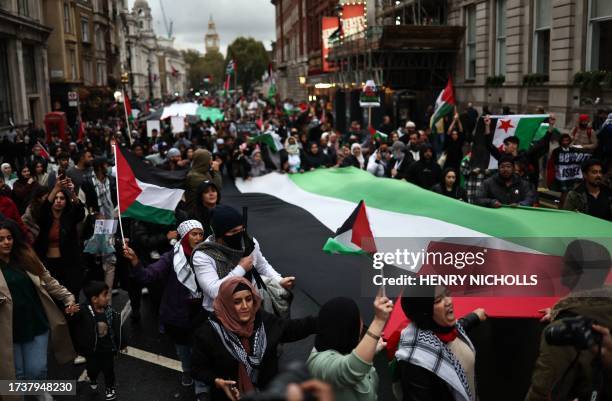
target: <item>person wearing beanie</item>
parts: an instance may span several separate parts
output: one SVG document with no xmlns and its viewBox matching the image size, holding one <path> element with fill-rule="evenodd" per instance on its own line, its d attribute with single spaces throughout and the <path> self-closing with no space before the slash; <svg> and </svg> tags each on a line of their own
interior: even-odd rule
<svg viewBox="0 0 612 401">
<path fill-rule="evenodd" d="M 174 147 L 169 149 L 166 155 L 166 160 L 160 167 L 165 170 L 172 171 L 181 170 L 187 168 L 189 165 L 189 160 L 185 159 L 183 161 L 180 150 Z"/>
<path fill-rule="evenodd" d="M 586 114 L 581 114 L 578 119 L 578 123 L 572 130 L 570 134 L 572 138 L 572 146 L 579 146 L 591 152 L 593 152 L 597 147 L 597 138 L 590 123 L 590 117 Z"/>
<path fill-rule="evenodd" d="M 135 251 L 128 246 L 124 246 L 124 256 L 130 263 L 132 267 L 130 274 L 136 281 L 143 285 L 147 285 L 157 282 L 165 283 L 159 310 L 159 322 L 164 331 L 174 342 L 177 354 L 181 362 L 183 373 L 181 380 L 182 386 L 190 386 L 193 382 L 191 375 L 191 366 L 190 362 L 193 340 L 194 319 L 199 315 L 202 293 L 198 286 L 190 259 L 194 249 L 204 240 L 204 232 L 202 224 L 196 220 L 186 220 L 179 225 L 177 229 L 180 240 L 174 244 L 173 249 L 165 253 L 156 262 L 144 267 Z M 202 385 L 196 382 L 196 393 L 202 392 Z"/>
<path fill-rule="evenodd" d="M 610 253 L 606 246 L 594 241 L 585 239 L 578 239 L 569 243 L 562 259 L 562 272 L 561 283 L 570 290 L 569 294 L 561 299 L 550 309 L 542 310 L 546 313 L 542 320 L 550 323 L 542 334 L 539 355 L 535 363 L 530 388 L 524 401 L 547 401 L 554 386 L 554 399 L 562 400 L 577 399 L 591 399 L 593 384 L 597 380 L 594 361 L 599 357 L 598 353 L 592 353 L 587 350 L 581 351 L 573 346 L 548 345 L 544 334 L 549 327 L 563 324 L 566 319 L 582 317 L 595 321 L 600 327 L 612 328 L 612 286 L 606 283 L 606 279 L 610 272 L 612 261 Z M 599 390 L 599 400 L 612 400 L 612 380 L 610 380 L 610 370 L 603 370 L 603 385 Z"/>
<path fill-rule="evenodd" d="M 452 299 L 445 287 L 423 286 L 421 287 L 411 287 L 406 290 L 407 295 L 401 298 L 401 308 L 411 322 L 401 333 L 400 342 L 394 358 L 398 361 L 399 381 L 403 395 L 401 400 L 477 401 L 475 373 L 475 349 L 466 333 L 486 319 L 485 311 L 481 308 L 475 310 L 458 321 L 455 316 Z"/>
<path fill-rule="evenodd" d="M 532 206 L 535 201 L 535 193 L 531 186 L 527 181 L 520 178 L 514 171 L 514 157 L 509 154 L 504 154 L 498 160 L 499 166 L 499 170 L 497 174 L 485 180 L 477 191 L 474 203 L 478 205 L 493 208 L 498 208 L 504 205 L 509 205 Z"/>
<path fill-rule="evenodd" d="M 256 271 L 260 276 L 270 279 L 286 290 L 293 288 L 295 277 L 282 277 L 270 264 L 263 255 L 257 239 L 246 236 L 243 217 L 241 213 L 232 207 L 224 205 L 218 205 L 212 210 L 210 223 L 213 233 L 209 238 L 195 249 L 192 257 L 192 261 L 198 283 L 203 292 L 202 306 L 206 311 L 213 312 L 213 303 L 218 293 L 220 285 L 230 277 L 246 277 L 249 281 L 256 282 L 252 269 Z M 250 254 L 245 255 L 246 247 L 245 242 L 253 240 L 253 248 Z"/>
</svg>

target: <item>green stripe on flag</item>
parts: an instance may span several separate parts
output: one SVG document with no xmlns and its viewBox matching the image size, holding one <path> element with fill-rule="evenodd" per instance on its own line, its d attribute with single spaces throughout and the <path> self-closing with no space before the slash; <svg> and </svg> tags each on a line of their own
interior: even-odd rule
<svg viewBox="0 0 612 401">
<path fill-rule="evenodd" d="M 145 205 L 135 200 L 126 210 L 121 213 L 121 217 L 127 217 L 162 225 L 170 225 L 175 223 L 175 215 L 173 210 L 162 209 Z"/>
<path fill-rule="evenodd" d="M 541 124 L 545 118 L 532 118 L 526 117 L 520 119 L 515 132 L 515 136 L 519 138 L 519 149 L 524 150 L 529 149 L 534 138 L 539 129 Z"/>
<path fill-rule="evenodd" d="M 422 216 L 446 222 L 471 229 L 493 237 L 508 239 L 525 246 L 549 254 L 561 255 L 566 245 L 561 248 L 560 243 L 568 242 L 574 238 L 589 238 L 607 241 L 612 237 L 612 223 L 583 214 L 568 211 L 538 208 L 520 207 L 503 207 L 499 209 L 491 209 L 461 202 L 432 192 L 402 181 L 385 178 L 378 178 L 356 168 L 342 168 L 322 169 L 307 173 L 290 175 L 289 179 L 305 191 L 322 196 L 346 200 L 355 203 L 364 200 L 369 207 L 409 215 Z M 418 236 L 418 231 L 413 231 L 411 235 Z M 407 231 L 419 229 L 406 227 Z"/>
<path fill-rule="evenodd" d="M 328 238 L 328 239 L 323 248 L 324 252 L 332 254 L 344 254 L 357 255 L 366 254 L 365 250 L 359 249 L 351 248 L 332 238 Z"/>
<path fill-rule="evenodd" d="M 448 104 L 449 103 L 444 103 L 435 113 L 431 118 L 430 127 L 433 127 L 436 123 L 439 120 L 445 116 L 451 113 L 454 109 L 454 105 Z"/>
</svg>

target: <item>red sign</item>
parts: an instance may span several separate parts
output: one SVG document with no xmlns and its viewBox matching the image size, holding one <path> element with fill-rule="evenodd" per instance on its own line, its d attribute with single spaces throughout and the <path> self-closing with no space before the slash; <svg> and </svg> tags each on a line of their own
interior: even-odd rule
<svg viewBox="0 0 612 401">
<path fill-rule="evenodd" d="M 328 63 L 327 59 L 329 52 L 329 38 L 334 32 L 338 30 L 339 26 L 339 22 L 337 17 L 322 17 L 322 71 L 327 72 L 332 71 Z"/>
<path fill-rule="evenodd" d="M 342 5 L 342 28 L 344 39 L 350 39 L 359 37 L 364 31 L 365 33 L 366 25 L 365 4 Z"/>
</svg>

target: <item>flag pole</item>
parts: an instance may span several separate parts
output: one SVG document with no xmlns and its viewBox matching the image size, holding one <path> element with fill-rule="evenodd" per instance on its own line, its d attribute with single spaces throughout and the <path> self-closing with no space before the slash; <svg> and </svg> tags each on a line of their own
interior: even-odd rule
<svg viewBox="0 0 612 401">
<path fill-rule="evenodd" d="M 119 225 L 122 242 L 124 247 L 126 246 L 126 242 L 123 229 L 121 215 L 120 199 L 119 184 L 119 179 L 118 162 L 117 155 L 118 149 L 115 141 L 112 146 L 113 146 L 114 155 L 115 163 L 116 185 L 116 189 L 118 218 Z"/>
<path fill-rule="evenodd" d="M 128 139 L 131 147 L 132 144 L 132 140 L 131 136 L 129 120 L 127 112 L 126 101 L 126 94 L 124 89 L 122 89 L 123 101 L 125 118 L 126 122 L 126 127 Z"/>
</svg>

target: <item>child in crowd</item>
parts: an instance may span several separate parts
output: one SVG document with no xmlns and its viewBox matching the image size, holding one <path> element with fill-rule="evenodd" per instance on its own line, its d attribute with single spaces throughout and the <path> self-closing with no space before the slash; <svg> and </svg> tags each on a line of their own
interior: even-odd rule
<svg viewBox="0 0 612 401">
<path fill-rule="evenodd" d="M 110 305 L 111 294 L 108 285 L 100 281 L 90 281 L 83 290 L 87 301 L 81 305 L 80 311 L 71 321 L 74 342 L 78 353 L 85 356 L 87 372 L 92 390 L 97 390 L 97 377 L 102 371 L 105 381 L 105 401 L 111 401 L 117 398 L 115 385 L 114 362 L 115 355 L 122 348 L 121 317 Z"/>
</svg>

